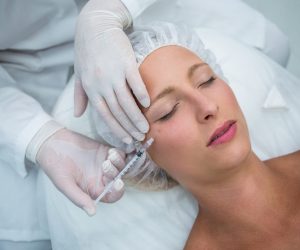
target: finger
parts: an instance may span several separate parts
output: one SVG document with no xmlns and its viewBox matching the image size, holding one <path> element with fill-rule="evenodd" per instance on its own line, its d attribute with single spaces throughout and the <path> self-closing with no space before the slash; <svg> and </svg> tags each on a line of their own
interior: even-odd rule
<svg viewBox="0 0 300 250">
<path fill-rule="evenodd" d="M 107 160 L 103 162 L 102 166 L 103 172 L 103 176 L 107 176 L 105 177 L 110 178 L 112 179 L 115 178 L 118 174 L 119 172 L 117 168 L 112 164 L 110 160 Z"/>
<path fill-rule="evenodd" d="M 81 208 L 90 216 L 92 216 L 96 214 L 96 208 L 94 203 L 90 196 L 88 195 L 80 189 L 77 185 L 74 180 L 70 179 L 72 180 L 67 180 L 64 184 L 59 187 L 58 188 L 77 206 Z"/>
<path fill-rule="evenodd" d="M 108 158 L 107 158 L 119 171 L 124 168 L 125 164 L 125 160 L 126 154 L 122 151 L 115 148 L 110 148 L 108 152 Z"/>
<path fill-rule="evenodd" d="M 98 169 L 94 169 L 92 176 L 91 175 L 88 179 L 86 178 L 87 187 L 85 188 L 90 197 L 94 200 L 101 194 L 104 188 L 104 185 L 102 179 L 103 175 L 103 171 L 102 167 L 95 167 Z M 101 161 L 96 161 L 99 162 L 103 162 L 103 158 Z M 96 165 L 99 166 L 99 164 Z"/>
<path fill-rule="evenodd" d="M 103 120 L 103 121 L 109 128 L 112 133 L 113 134 L 118 138 L 122 140 L 123 142 L 127 144 L 131 144 L 132 142 L 132 138 L 123 128 L 118 122 L 112 114 L 109 109 L 104 99 L 103 98 L 98 96 L 97 101 L 93 100 L 93 104 L 94 106 L 101 116 Z"/>
<path fill-rule="evenodd" d="M 133 64 L 132 62 L 126 71 L 126 78 L 130 87 L 140 104 L 146 108 L 149 107 L 150 103 L 150 98 L 144 83 L 142 79 L 138 70 L 137 64 L 134 62 Z"/>
<path fill-rule="evenodd" d="M 134 143 L 129 144 L 125 145 L 125 144 L 121 147 L 117 146 L 123 150 L 125 151 L 123 152 L 129 153 L 133 152 L 135 150 L 135 146 Z"/>
<path fill-rule="evenodd" d="M 120 179 L 118 179 L 114 184 L 112 189 L 111 192 L 107 193 L 101 200 L 102 202 L 111 203 L 119 200 L 123 195 L 125 190 L 125 186 L 123 181 Z M 103 182 L 106 186 L 108 184 L 112 181 L 111 179 L 106 177 L 107 176 L 103 176 Z"/>
<path fill-rule="evenodd" d="M 149 125 L 146 119 L 141 111 L 137 105 L 127 85 L 123 85 L 125 86 L 119 86 L 118 89 L 114 89 L 119 103 L 123 109 L 124 111 L 125 109 L 126 114 L 132 122 L 142 133 L 146 133 L 149 129 Z"/>
<path fill-rule="evenodd" d="M 120 105 L 119 104 L 117 99 L 115 95 L 113 95 L 109 97 L 111 98 L 106 98 L 107 103 L 109 107 L 109 108 L 114 116 L 119 122 L 124 129 L 128 132 L 136 139 L 141 141 L 144 140 L 145 135 L 139 132 L 137 129 L 131 122 Z"/>
<path fill-rule="evenodd" d="M 88 187 L 88 193 L 93 200 L 97 199 L 99 195 L 103 192 L 104 188 L 103 179 L 103 173 L 101 173 L 102 174 L 97 176 L 99 177 L 92 180 L 92 181 Z M 99 168 L 100 171 L 102 172 L 102 169 Z"/>
<path fill-rule="evenodd" d="M 83 89 L 81 80 L 77 77 L 75 76 L 74 96 L 74 116 L 79 117 L 83 114 L 86 109 L 88 101 L 88 98 L 86 94 L 84 89 Z"/>
<path fill-rule="evenodd" d="M 103 191 L 105 187 L 105 185 L 107 185 L 111 182 L 112 182 L 119 172 L 113 165 L 109 165 L 109 171 L 106 173 L 102 173 L 100 178 L 97 179 L 97 183 L 93 183 L 96 184 L 91 187 L 93 187 L 90 191 L 92 199 L 96 200 Z M 106 198 L 101 199 L 101 201 L 106 202 L 113 202 L 119 199 L 120 199 L 124 192 L 124 185 L 123 181 L 119 180 L 115 182 L 112 188 L 109 192 L 110 193 L 112 192 L 113 194 L 106 195 Z M 100 167 L 99 170 L 101 172 L 103 171 Z"/>
</svg>

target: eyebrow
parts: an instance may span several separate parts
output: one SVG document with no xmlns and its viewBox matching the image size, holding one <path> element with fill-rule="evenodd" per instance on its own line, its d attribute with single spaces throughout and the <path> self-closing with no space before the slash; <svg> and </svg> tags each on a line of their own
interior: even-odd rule
<svg viewBox="0 0 300 250">
<path fill-rule="evenodd" d="M 158 101 L 160 99 L 165 97 L 165 96 L 175 92 L 175 88 L 171 86 L 169 86 L 162 91 L 155 97 L 151 103 L 152 106 L 156 101 Z M 196 70 L 200 67 L 205 66 L 208 64 L 206 63 L 198 63 L 189 67 L 187 75 L 189 79 L 191 79 Z"/>
<path fill-rule="evenodd" d="M 189 79 L 191 79 L 196 70 L 200 67 L 208 65 L 207 63 L 198 63 L 193 65 L 188 69 L 188 73 L 187 75 Z"/>
<path fill-rule="evenodd" d="M 167 95 L 168 95 L 174 92 L 175 90 L 175 88 L 170 86 L 166 88 L 155 97 L 151 104 L 152 104 L 158 100 L 166 96 Z"/>
</svg>

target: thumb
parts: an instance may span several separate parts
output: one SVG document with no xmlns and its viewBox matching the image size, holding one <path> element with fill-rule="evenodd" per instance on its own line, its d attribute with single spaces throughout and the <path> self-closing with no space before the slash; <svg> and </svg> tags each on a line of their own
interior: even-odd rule
<svg viewBox="0 0 300 250">
<path fill-rule="evenodd" d="M 83 89 L 81 80 L 77 77 L 75 76 L 74 96 L 74 114 L 76 117 L 80 117 L 84 112 L 86 109 L 88 101 L 88 98 L 84 89 Z"/>
<path fill-rule="evenodd" d="M 71 180 L 68 180 L 70 181 L 64 183 L 63 187 L 60 188 L 61 191 L 77 206 L 81 208 L 90 216 L 92 216 L 96 214 L 96 207 L 94 203 L 94 202 L 89 195 L 82 191 L 76 183 Z"/>
</svg>

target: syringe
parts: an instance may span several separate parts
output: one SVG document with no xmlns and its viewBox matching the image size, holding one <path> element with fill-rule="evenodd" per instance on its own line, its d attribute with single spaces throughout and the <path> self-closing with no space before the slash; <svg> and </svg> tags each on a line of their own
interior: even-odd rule
<svg viewBox="0 0 300 250">
<path fill-rule="evenodd" d="M 118 175 L 107 185 L 105 187 L 103 191 L 97 198 L 94 202 L 96 204 L 111 190 L 115 182 L 123 176 L 129 169 L 130 168 L 136 164 L 136 163 L 142 156 L 151 145 L 155 139 L 151 138 L 149 139 L 148 139 L 136 153 L 134 157 L 130 160 Z"/>
</svg>

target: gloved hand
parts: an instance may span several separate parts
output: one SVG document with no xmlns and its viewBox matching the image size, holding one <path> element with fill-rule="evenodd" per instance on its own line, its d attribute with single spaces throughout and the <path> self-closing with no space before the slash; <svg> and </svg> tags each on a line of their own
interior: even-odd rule
<svg viewBox="0 0 300 250">
<path fill-rule="evenodd" d="M 148 123 L 138 107 L 131 92 L 131 90 L 139 103 L 145 107 L 149 107 L 150 101 L 147 91 L 138 71 L 137 65 L 133 50 L 129 40 L 123 30 L 130 26 L 131 22 L 131 18 L 129 12 L 120 0 L 90 0 L 84 7 L 79 16 L 77 24 L 75 42 L 75 116 L 81 116 L 87 107 L 88 98 L 92 105 L 98 112 L 101 123 L 97 123 L 96 126 L 103 127 L 97 131 L 101 131 L 100 137 L 105 133 L 109 143 L 113 145 L 119 144 L 121 141 L 127 144 L 132 143 L 132 137 L 140 141 L 144 140 L 144 134 L 148 131 L 149 127 Z"/>
<path fill-rule="evenodd" d="M 86 137 L 66 129 L 60 129 L 48 138 L 40 147 L 36 156 L 36 161 L 39 165 L 49 177 L 57 188 L 69 198 L 73 203 L 82 208 L 90 215 L 96 214 L 96 209 L 93 199 L 97 198 L 103 190 L 106 184 L 110 182 L 119 172 L 119 170 L 125 166 L 125 154 L 118 150 L 112 149 Z M 121 179 L 115 183 L 112 193 L 108 193 L 102 200 L 105 202 L 113 202 L 121 198 L 124 192 L 124 185 Z"/>
</svg>

